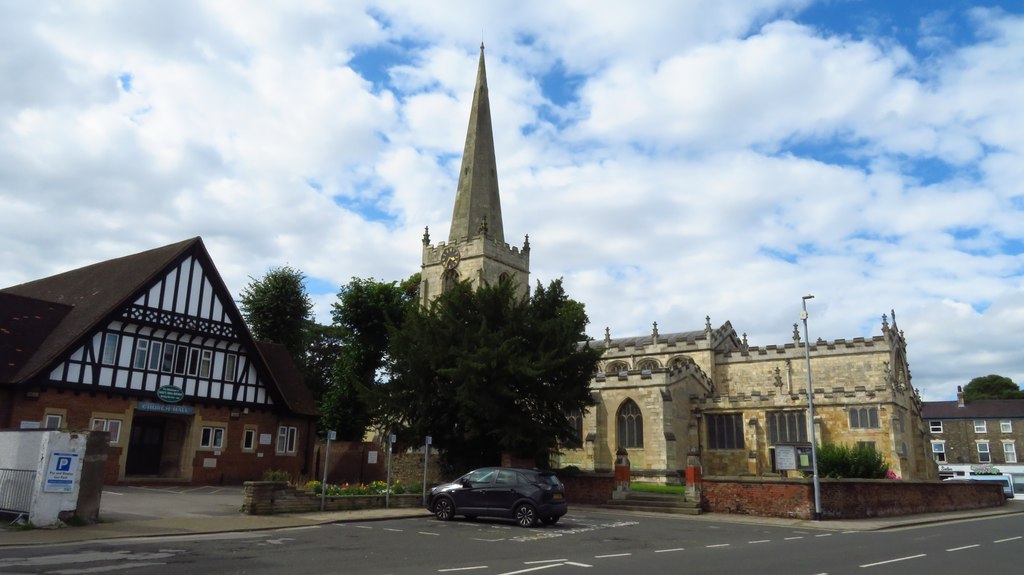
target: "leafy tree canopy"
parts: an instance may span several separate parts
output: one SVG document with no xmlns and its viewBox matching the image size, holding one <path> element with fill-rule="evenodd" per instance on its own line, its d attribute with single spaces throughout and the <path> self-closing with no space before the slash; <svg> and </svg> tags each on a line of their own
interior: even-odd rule
<svg viewBox="0 0 1024 575">
<path fill-rule="evenodd" d="M 462 470 L 481 465 L 497 464 L 503 452 L 540 461 L 559 445 L 576 439 L 565 415 L 593 405 L 588 384 L 602 352 L 580 343 L 587 340 L 584 330 L 588 322 L 583 305 L 567 297 L 559 279 L 545 288 L 539 284 L 531 298 L 521 298 L 511 280 L 473 290 L 468 282 L 460 283 L 434 300 L 428 308 L 411 307 L 403 325 L 393 328 L 390 350 L 393 371 L 389 382 L 380 388 L 385 392 L 380 410 L 390 428 L 408 443 L 418 444 L 429 434 L 452 469 Z"/>
<path fill-rule="evenodd" d="M 965 400 L 970 401 L 984 399 L 1024 399 L 1024 394 L 1017 385 L 1009 378 L 998 375 L 993 374 L 985 376 L 977 377 L 971 380 L 963 389 Z"/>
<path fill-rule="evenodd" d="M 254 279 L 240 292 L 241 311 L 254 337 L 259 340 L 281 344 L 285 346 L 300 367 L 304 367 L 304 359 L 307 340 L 307 331 L 312 319 L 313 304 L 304 287 L 304 273 L 288 266 L 271 269 L 262 279 Z"/>
<path fill-rule="evenodd" d="M 334 333 L 338 343 L 331 370 L 331 384 L 320 399 L 321 429 L 337 431 L 341 439 L 360 440 L 366 429 L 374 420 L 376 397 L 374 392 L 379 377 L 387 377 L 389 359 L 390 327 L 402 325 L 407 311 L 415 305 L 419 273 L 400 283 L 354 278 L 340 290 L 332 311 Z"/>
</svg>

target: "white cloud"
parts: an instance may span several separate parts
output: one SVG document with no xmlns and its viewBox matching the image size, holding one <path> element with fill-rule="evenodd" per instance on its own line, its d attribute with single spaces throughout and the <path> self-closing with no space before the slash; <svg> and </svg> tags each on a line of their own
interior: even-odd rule
<svg viewBox="0 0 1024 575">
<path fill-rule="evenodd" d="M 661 333 L 702 329 L 707 315 L 716 326 L 728 320 L 756 346 L 790 342 L 802 295 L 811 292 L 811 337 L 848 338 L 880 334 L 881 315 L 894 309 L 908 338 L 915 383 L 928 399 L 950 398 L 955 385 L 991 371 L 1024 381 L 1014 345 L 1024 321 L 1023 191 L 1024 169 L 1024 16 L 996 10 L 948 11 L 927 16 L 910 46 L 868 21 L 846 35 L 801 20 L 806 1 L 647 3 L 644 10 L 623 2 L 499 2 L 441 5 L 399 0 L 334 3 L 312 0 L 301 2 L 16 3 L 0 24 L 0 100 L 0 285 L 9 285 L 201 234 L 233 293 L 269 268 L 289 264 L 332 288 L 314 297 L 320 319 L 327 321 L 336 288 L 355 276 L 399 281 L 418 270 L 424 226 L 436 243 L 447 235 L 481 38 L 485 42 L 506 237 L 515 246 L 530 234 L 533 281 L 564 277 L 569 295 L 586 303 L 594 338 L 643 334 L 657 321 Z M 580 83 L 552 100 L 551 80 L 564 73 Z M 391 54 L 388 67 L 359 75 L 375 65 L 375 52 Z M 828 10 L 853 10 L 840 2 Z"/>
</svg>

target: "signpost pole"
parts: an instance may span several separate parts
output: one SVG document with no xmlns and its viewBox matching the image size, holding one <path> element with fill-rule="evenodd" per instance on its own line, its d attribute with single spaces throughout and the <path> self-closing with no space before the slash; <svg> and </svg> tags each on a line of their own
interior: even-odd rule
<svg viewBox="0 0 1024 575">
<path fill-rule="evenodd" d="M 427 503 L 427 489 L 428 465 L 430 448 L 432 441 L 432 437 L 428 435 L 425 439 L 424 460 L 424 468 L 422 492 L 422 503 L 425 507 Z"/>
</svg>

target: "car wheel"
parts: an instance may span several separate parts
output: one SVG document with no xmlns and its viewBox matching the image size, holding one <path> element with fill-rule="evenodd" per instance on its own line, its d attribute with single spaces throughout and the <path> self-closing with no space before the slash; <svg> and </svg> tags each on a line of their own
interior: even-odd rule
<svg viewBox="0 0 1024 575">
<path fill-rule="evenodd" d="M 527 528 L 534 526 L 538 520 L 536 511 L 534 507 L 526 502 L 516 507 L 514 513 L 514 517 L 517 524 L 522 527 Z"/>
<path fill-rule="evenodd" d="M 548 525 L 552 525 L 558 522 L 558 521 L 560 517 L 558 516 L 549 516 L 545 517 L 542 517 L 541 520 L 543 524 Z"/>
<path fill-rule="evenodd" d="M 454 506 L 452 500 L 446 497 L 442 497 L 435 502 L 433 511 L 435 516 L 438 520 L 445 521 L 451 520 L 454 516 Z"/>
</svg>

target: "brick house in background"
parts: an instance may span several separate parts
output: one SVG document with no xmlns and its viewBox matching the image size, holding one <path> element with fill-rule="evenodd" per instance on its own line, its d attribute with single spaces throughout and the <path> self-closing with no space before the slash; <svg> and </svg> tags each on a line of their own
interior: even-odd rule
<svg viewBox="0 0 1024 575">
<path fill-rule="evenodd" d="M 929 427 L 931 450 L 942 478 L 969 476 L 981 472 L 996 470 L 1013 476 L 1015 493 L 1024 493 L 1024 466 L 1021 462 L 1020 448 L 1024 443 L 1024 399 L 965 401 L 962 389 L 958 387 L 957 401 L 923 402 L 922 415 Z"/>
<path fill-rule="evenodd" d="M 262 478 L 264 470 L 282 470 L 296 475 L 310 472 L 317 409 L 299 371 L 283 346 L 255 341 L 199 237 L 0 290 L 0 429 L 50 428 L 108 430 L 111 438 L 105 483 L 158 480 L 200 484 L 231 483 Z"/>
</svg>

